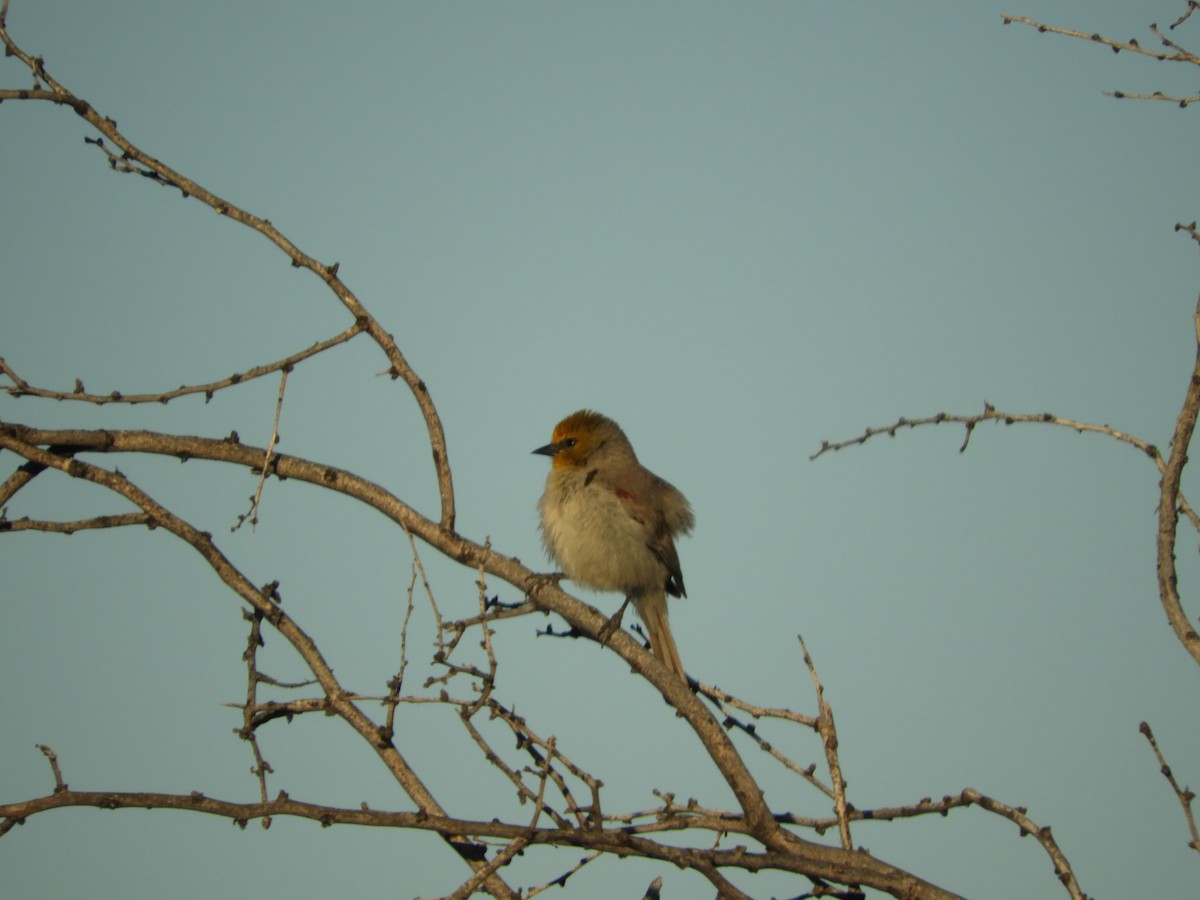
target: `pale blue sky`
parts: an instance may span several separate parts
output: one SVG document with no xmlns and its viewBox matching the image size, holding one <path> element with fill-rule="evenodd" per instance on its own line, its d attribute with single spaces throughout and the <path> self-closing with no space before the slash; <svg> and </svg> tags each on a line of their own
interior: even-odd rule
<svg viewBox="0 0 1200 900">
<path fill-rule="evenodd" d="M 688 671 L 756 702 L 815 710 L 794 635 L 805 635 L 836 713 L 851 802 L 869 808 L 978 788 L 1052 826 L 1086 891 L 1104 897 L 1193 895 L 1197 862 L 1178 806 L 1137 728 L 1149 719 L 1183 782 L 1200 782 L 1196 667 L 1173 638 L 1157 600 L 1153 551 L 1157 474 L 1145 457 L 1108 439 L 1035 427 L 981 428 L 960 456 L 961 430 L 932 428 L 808 462 L 821 443 L 905 417 L 997 407 L 1103 422 L 1166 446 L 1193 361 L 1197 246 L 1171 227 L 1198 217 L 1194 110 L 1104 98 L 1103 90 L 1195 92 L 1195 73 L 1001 22 L 1001 11 L 1151 44 L 1146 25 L 1176 19 L 1183 3 L 1060 2 L 990 3 L 283 3 L 11 0 L 10 33 L 149 153 L 279 227 L 307 253 L 330 263 L 391 332 L 430 388 L 446 426 L 463 533 L 545 568 L 534 514 L 546 460 L 530 456 L 561 416 L 587 404 L 620 421 L 646 464 L 688 494 L 699 524 L 679 550 L 691 597 L 671 610 Z M 78 117 L 50 104 L 0 104 L 0 354 L 35 385 L 133 393 L 213 380 L 305 347 L 349 325 L 336 300 L 262 239 L 166 189 L 109 173 Z M 164 533 L 124 532 L 0 539 L 1 799 L 38 796 L 53 784 L 36 742 L 55 747 L 71 787 L 256 797 L 249 750 L 236 739 L 244 638 L 239 608 L 192 552 Z M 466 871 L 436 839 L 278 820 L 268 832 L 185 814 L 75 810 L 40 815 L 0 840 L 0 878 L 11 897 L 328 896 L 353 885 L 355 895 L 438 896 Z M 256 582 L 282 579 L 285 601 L 350 688 L 377 693 L 394 670 L 410 556 L 403 535 L 378 516 L 292 483 L 269 483 L 258 531 L 228 534 L 255 483 L 219 466 L 104 458 L 205 529 Z M 712 766 L 648 687 L 595 647 L 536 638 L 525 620 L 498 629 L 505 697 L 610 786 L 609 810 L 652 807 L 652 787 L 730 805 Z M 356 341 L 291 374 L 279 450 L 350 467 L 431 513 L 437 497 L 416 407 L 372 346 Z M 978 898 L 1064 897 L 1044 853 L 1010 824 L 973 809 L 932 821 L 855 827 L 856 843 L 951 890 Z M 274 790 L 324 803 L 409 808 L 368 754 L 327 719 L 263 730 Z M 139 427 L 266 441 L 278 382 L 267 378 L 203 402 L 105 409 L 0 398 L 0 418 L 40 425 Z M 487 776 L 450 715 L 410 713 L 411 756 L 450 811 L 490 817 L 509 792 Z M 600 862 L 569 881 L 568 897 L 636 896 L 661 873 L 667 900 L 710 894 L 701 879 L 651 864 Z M 66 517 L 125 509 L 100 491 L 45 475 L 10 505 L 8 516 Z M 824 815 L 829 804 L 747 748 L 777 809 Z M 470 610 L 474 579 L 424 553 L 442 608 Z M 534 856 L 515 887 L 555 878 L 578 854 Z M 797 894 L 804 886 L 765 874 L 738 882 L 754 896 Z M 1195 616 L 1195 534 L 1182 532 L 1182 588 Z M 774 734 L 802 763 L 823 759 L 810 734 Z M 264 663 L 283 679 L 300 672 L 277 639 Z M 0 59 L 0 86 L 28 86 L 22 67 Z M 419 611 L 411 645 L 429 646 L 429 614 Z M 584 594 L 606 610 L 617 598 Z"/>
</svg>

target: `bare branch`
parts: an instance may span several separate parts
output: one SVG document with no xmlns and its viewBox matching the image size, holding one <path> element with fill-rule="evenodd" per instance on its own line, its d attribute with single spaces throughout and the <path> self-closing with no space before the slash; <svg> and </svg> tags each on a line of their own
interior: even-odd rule
<svg viewBox="0 0 1200 900">
<path fill-rule="evenodd" d="M 1188 4 L 1186 10 L 1180 17 L 1169 26 L 1169 30 L 1173 30 L 1184 23 L 1190 16 L 1195 9 L 1200 8 L 1200 4 L 1195 0 L 1188 0 Z"/>
<path fill-rule="evenodd" d="M 554 887 L 565 887 L 568 879 L 579 871 L 585 866 L 602 855 L 601 851 L 595 851 L 581 859 L 568 870 L 554 879 L 541 885 L 528 889 L 525 893 L 525 898 L 531 898 Z"/>
<path fill-rule="evenodd" d="M 1191 836 L 1188 846 L 1200 853 L 1200 834 L 1194 814 L 1192 804 L 1195 799 L 1195 794 L 1188 788 L 1181 788 L 1175 778 L 1172 769 L 1168 764 L 1148 723 L 1142 722 L 1139 727 L 1140 732 L 1146 737 L 1158 761 L 1161 773 L 1167 780 L 1175 794 L 1183 810 Z"/>
<path fill-rule="evenodd" d="M 238 803 L 211 798 L 197 792 L 189 794 L 169 794 L 142 792 L 89 792 L 67 790 L 17 803 L 0 804 L 0 817 L 17 825 L 33 815 L 55 809 L 86 806 L 103 809 L 167 809 L 184 810 L 225 817 L 244 827 L 253 818 L 285 816 L 308 819 L 327 827 L 338 825 L 400 828 L 429 831 L 470 843 L 485 838 L 527 842 L 526 846 L 572 846 L 622 857 L 654 859 L 699 871 L 715 883 L 727 885 L 730 897 L 745 897 L 718 874 L 720 868 L 731 867 L 748 872 L 777 871 L 806 874 L 806 864 L 789 853 L 771 850 L 755 853 L 741 846 L 726 850 L 679 847 L 657 843 L 619 830 L 532 828 L 525 824 L 468 820 L 410 812 L 383 811 L 367 808 L 343 808 L 296 801 L 282 791 L 273 801 L 250 803 Z M 935 889 L 922 889 L 919 884 L 898 882 L 887 889 L 896 896 L 954 898 L 952 894 Z"/>
<path fill-rule="evenodd" d="M 465 900 L 474 894 L 485 880 L 503 866 L 508 864 L 514 857 L 528 846 L 529 840 L 523 836 L 514 839 L 498 854 L 489 862 L 476 872 L 454 892 L 450 896 L 451 900 Z"/>
<path fill-rule="evenodd" d="M 229 588 L 257 611 L 290 642 L 309 667 L 326 695 L 329 711 L 339 716 L 365 739 L 413 801 L 428 815 L 442 817 L 445 813 L 423 782 L 391 742 L 382 738 L 379 728 L 348 697 L 312 639 L 274 602 L 273 594 L 264 595 L 219 550 L 208 533 L 201 532 L 156 502 L 120 473 L 41 449 L 16 437 L 13 426 L 0 426 L 0 446 L 39 464 L 105 487 L 133 502 L 161 527 L 180 538 L 197 551 Z M 497 875 L 487 878 L 488 893 L 505 898 L 516 896 Z M 484 863 L 457 849 L 472 869 L 479 869 Z M 226 442 L 225 447 L 242 447 Z M 254 454 L 261 459 L 262 450 Z"/>
<path fill-rule="evenodd" d="M 352 696 L 341 687 L 313 642 L 286 613 L 236 570 L 215 546 L 210 535 L 199 532 L 145 495 L 121 475 L 70 457 L 82 451 L 147 453 L 221 461 L 251 468 L 260 466 L 264 451 L 238 442 L 137 431 L 43 430 L 10 423 L 0 425 L 0 446 L 40 464 L 110 488 L 141 507 L 154 521 L 190 544 L 237 595 L 256 609 L 295 647 L 309 666 L 325 694 L 328 711 L 342 718 L 363 737 L 427 816 L 445 816 L 421 780 L 382 731 L 355 704 Z M 946 897 L 953 896 L 920 878 L 868 855 L 804 840 L 782 828 L 763 798 L 760 788 L 723 728 L 691 690 L 628 634 L 617 630 L 604 645 L 648 680 L 689 724 L 739 802 L 746 831 L 764 846 L 767 859 L 788 859 L 789 870 L 915 897 Z M 563 592 L 552 580 L 533 573 L 515 560 L 465 538 L 424 517 L 379 486 L 341 469 L 282 454 L 275 457 L 273 469 L 275 475 L 331 489 L 369 504 L 445 555 L 524 589 L 539 607 L 563 617 L 571 626 L 596 637 L 606 625 L 609 617 Z M 57 454 L 40 449 L 40 445 L 62 448 Z M 472 867 L 484 865 L 481 860 L 468 854 Z M 676 853 L 675 849 L 655 847 L 657 852 Z"/>
<path fill-rule="evenodd" d="M 15 470 L 0 486 L 0 518 L 3 518 L 3 506 L 18 492 L 42 472 L 45 471 L 45 467 L 32 463 L 26 462 Z"/>
<path fill-rule="evenodd" d="M 1181 97 L 1165 94 L 1159 91 L 1148 94 L 1117 91 L 1110 91 L 1103 94 L 1118 99 L 1135 99 L 1172 102 L 1183 109 L 1194 103 L 1200 102 L 1200 95 Z"/>
<path fill-rule="evenodd" d="M 1134 39 L 1124 42 L 1106 38 L 1096 33 L 1088 33 L 1047 25 L 1022 16 L 1015 16 L 1007 14 L 1000 14 L 1005 25 L 1015 22 L 1028 25 L 1035 28 L 1041 33 L 1053 33 L 1090 41 L 1110 47 L 1115 52 L 1126 51 L 1163 61 L 1187 62 L 1200 65 L 1200 58 L 1165 38 L 1154 24 L 1150 26 L 1151 30 L 1162 41 L 1163 45 L 1178 52 L 1169 54 L 1145 49 Z"/>
<path fill-rule="evenodd" d="M 1034 27 L 1041 33 L 1053 33 L 1086 40 L 1109 47 L 1115 53 L 1125 51 L 1161 61 L 1182 62 L 1200 65 L 1200 58 L 1165 36 L 1155 23 L 1148 26 L 1162 46 L 1173 52 L 1154 51 L 1143 48 L 1134 37 L 1125 42 L 1106 38 L 1097 33 L 1086 33 L 1047 25 L 1022 16 L 1002 15 L 1003 24 L 1007 25 L 1016 22 Z M 1122 91 L 1108 91 L 1104 95 L 1120 99 L 1145 99 L 1171 102 L 1183 108 L 1200 101 L 1200 95 L 1188 97 L 1171 96 L 1159 91 L 1148 93 L 1134 93 Z M 1182 23 L 1190 14 L 1193 7 L 1190 3 L 1187 12 L 1172 25 L 1171 29 Z"/>
<path fill-rule="evenodd" d="M 1008 425 L 1030 423 L 1068 428 L 1079 433 L 1095 433 L 1105 435 L 1139 450 L 1152 460 L 1161 473 L 1166 471 L 1166 462 L 1155 445 L 1107 425 L 1098 425 L 1061 417 L 1048 412 L 1036 413 L 1016 413 L 999 411 L 985 400 L 983 413 L 973 415 L 961 415 L 942 412 L 928 417 L 913 419 L 902 417 L 891 425 L 880 427 L 869 427 L 859 436 L 838 442 L 823 441 L 818 451 L 809 457 L 810 461 L 830 452 L 834 452 L 865 443 L 873 438 L 883 435 L 894 438 L 901 429 L 913 429 L 929 425 L 962 424 L 966 432 L 959 452 L 965 452 L 977 425 L 989 421 Z M 1200 532 L 1200 516 L 1190 505 L 1182 494 L 1178 494 L 1179 510 L 1187 516 L 1195 528 Z"/>
<path fill-rule="evenodd" d="M 58 762 L 57 754 L 49 746 L 38 744 L 37 749 L 41 751 L 46 757 L 51 767 L 55 780 L 55 793 L 59 793 L 68 790 L 68 785 L 64 782 Z"/>
<path fill-rule="evenodd" d="M 545 613 L 537 605 L 528 600 L 520 603 L 508 604 L 502 603 L 495 599 L 489 599 L 487 613 L 456 620 L 444 622 L 442 626 L 444 630 L 456 636 L 473 627 L 480 625 L 485 621 L 497 621 L 524 616 L 534 613 Z"/>
<path fill-rule="evenodd" d="M 821 448 L 808 458 L 813 461 L 828 452 L 835 452 L 856 445 L 860 445 L 875 437 L 882 435 L 893 437 L 902 429 L 912 429 L 928 425 L 961 424 L 966 428 L 966 434 L 959 452 L 965 452 L 974 428 L 980 423 L 993 421 L 1009 425 L 1020 423 L 1048 424 L 1071 429 L 1081 433 L 1088 432 L 1104 434 L 1135 447 L 1147 455 L 1162 468 L 1162 460 L 1158 450 L 1154 445 L 1106 425 L 1097 425 L 1059 417 L 1049 412 L 1035 413 L 1015 413 L 999 411 L 985 401 L 983 413 L 973 415 L 939 413 L 924 418 L 910 419 L 903 416 L 891 425 L 882 427 L 869 427 L 859 436 L 839 442 L 822 441 Z"/>
<path fill-rule="evenodd" d="M 251 498 L 251 505 L 248 512 L 238 516 L 236 524 L 230 530 L 237 531 L 245 521 L 249 520 L 253 529 L 258 524 L 258 511 L 260 507 L 263 489 L 271 467 L 274 450 L 279 438 L 279 426 L 289 368 L 283 368 L 281 376 L 271 435 L 264 456 L 259 480 L 255 492 Z"/>
<path fill-rule="evenodd" d="M 815 459 L 826 453 L 863 443 L 882 434 L 893 436 L 902 428 L 958 423 L 964 425 L 967 432 L 959 452 L 965 451 L 976 424 L 987 421 L 1002 422 L 1009 425 L 1020 422 L 1045 424 L 1103 434 L 1135 447 L 1151 458 L 1162 474 L 1158 538 L 1158 571 L 1161 599 L 1169 621 L 1177 637 L 1195 661 L 1200 662 L 1200 636 L 1189 623 L 1177 591 L 1174 557 L 1175 538 L 1179 512 L 1186 514 L 1194 526 L 1200 529 L 1200 519 L 1180 492 L 1181 475 L 1187 460 L 1186 451 L 1200 411 L 1200 303 L 1196 313 L 1197 342 L 1197 359 L 1173 438 L 1170 459 L 1165 461 L 1156 446 L 1105 425 L 1101 426 L 1058 417 L 1050 413 L 1032 414 L 1003 413 L 985 402 L 984 412 L 973 417 L 942 413 L 923 419 L 902 418 L 892 425 L 882 428 L 869 428 L 858 437 L 837 443 L 823 442 L 821 448 L 809 458 Z"/>
<path fill-rule="evenodd" d="M 397 673 L 388 681 L 388 694 L 382 701 L 387 708 L 386 721 L 383 731 L 389 740 L 393 739 L 395 732 L 395 717 L 404 683 L 404 677 L 408 666 L 407 647 L 409 628 L 414 608 L 414 589 L 418 573 L 418 569 L 415 544 L 413 545 L 414 559 L 406 592 L 406 606 L 400 636 L 399 663 Z M 409 540 L 412 545 L 412 535 L 408 533 Z"/>
<path fill-rule="evenodd" d="M 122 403 L 133 405 L 147 403 L 165 404 L 174 399 L 193 394 L 203 394 L 207 403 L 218 391 L 274 373 L 290 371 L 301 362 L 335 346 L 346 342 L 364 331 L 364 324 L 357 322 L 341 333 L 277 361 L 254 367 L 221 380 L 197 385 L 183 385 L 173 390 L 152 393 L 126 394 L 114 390 L 107 394 L 88 393 L 78 378 L 71 392 L 56 391 L 33 386 L 20 377 L 6 360 L 0 356 L 0 372 L 12 381 L 13 385 L 4 389 L 13 397 L 30 396 L 61 401 L 81 401 L 99 405 Z"/>
<path fill-rule="evenodd" d="M 120 150 L 120 154 L 110 152 L 102 142 L 91 141 L 109 154 L 110 161 L 119 159 L 122 165 L 117 170 L 137 173 L 178 189 L 185 198 L 194 198 L 222 215 L 259 233 L 285 253 L 293 267 L 307 269 L 324 282 L 352 316 L 356 326 L 367 333 L 390 361 L 390 377 L 403 379 L 415 398 L 426 425 L 435 466 L 441 502 L 440 526 L 452 530 L 455 519 L 455 502 L 444 432 L 435 406 L 424 382 L 411 367 L 395 341 L 338 276 L 339 264 L 324 264 L 303 252 L 268 220 L 254 215 L 215 194 L 141 150 L 123 135 L 112 118 L 101 115 L 85 100 L 77 96 L 47 73 L 41 59 L 31 56 L 15 44 L 4 26 L 0 24 L 0 37 L 8 55 L 15 57 L 27 66 L 38 84 L 45 84 L 48 88 L 22 91 L 0 90 L 0 99 L 41 100 L 69 107 Z"/>
<path fill-rule="evenodd" d="M 238 732 L 239 737 L 250 744 L 255 762 L 252 772 L 258 780 L 261 802 L 268 802 L 267 774 L 273 770 L 262 754 L 257 738 L 255 712 L 257 708 L 257 688 L 261 678 L 257 666 L 257 651 L 263 644 L 261 629 L 263 614 L 257 609 L 242 612 L 244 616 L 250 623 L 250 629 L 243 657 L 247 667 L 247 687 L 246 700 L 242 707 L 243 715 L 243 727 Z M 264 594 L 275 595 L 272 602 L 277 602 L 278 583 L 273 583 L 264 588 Z M 269 815 L 261 819 L 263 829 L 269 828 L 271 821 Z"/>
<path fill-rule="evenodd" d="M 770 710 L 746 704 L 718 689 L 699 686 L 697 691 L 711 701 L 722 714 L 724 727 L 743 733 L 758 745 L 759 749 L 768 754 L 787 769 L 812 785 L 830 798 L 834 796 L 834 790 L 815 776 L 816 767 L 815 762 L 803 767 L 780 751 L 776 742 L 768 740 L 760 734 L 756 724 L 743 721 L 730 712 L 728 708 L 741 708 L 750 712 L 755 719 L 764 717 L 785 719 L 803 725 L 815 731 L 819 728 L 817 719 L 793 713 L 786 710 Z"/>
<path fill-rule="evenodd" d="M 833 787 L 836 814 L 841 845 L 848 850 L 852 847 L 849 825 L 848 806 L 845 793 L 846 783 L 842 776 L 838 752 L 838 740 L 832 710 L 824 696 L 824 691 L 807 647 L 802 637 L 798 636 L 804 659 L 812 680 L 819 708 L 818 731 L 821 736 Z"/>
<path fill-rule="evenodd" d="M 56 522 L 34 520 L 27 517 L 10 521 L 0 516 L 0 532 L 37 531 L 51 533 L 72 534 L 78 531 L 138 525 L 146 526 L 152 529 L 156 526 L 152 518 L 144 513 L 127 513 L 123 514 L 104 515 L 79 520 Z"/>
<path fill-rule="evenodd" d="M 1188 61 L 1195 63 L 1200 64 L 1200 57 L 1186 50 L 1178 44 L 1165 36 L 1161 31 L 1156 24 L 1150 24 L 1150 29 L 1165 47 L 1175 50 Z M 1169 28 L 1173 30 L 1178 23 L 1183 21 L 1187 16 L 1184 16 Z"/>
<path fill-rule="evenodd" d="M 540 772 L 544 769 L 563 799 L 567 811 L 576 817 L 578 827 L 595 827 L 603 818 L 599 793 L 602 785 L 600 781 L 575 764 L 559 750 L 553 737 L 543 739 L 531 728 L 526 720 L 493 697 L 486 702 L 490 716 L 500 720 L 508 726 L 517 742 L 517 747 L 531 758 Z M 579 806 L 570 787 L 556 767 L 546 768 L 548 761 L 556 761 L 573 777 L 584 784 L 592 798 L 590 806 Z M 523 802 L 533 798 L 528 788 L 518 776 L 496 758 L 489 761 L 505 772 L 516 785 Z M 554 817 L 559 827 L 571 827 L 564 818 L 560 820 L 552 808 L 544 810 Z M 469 719 L 464 719 L 464 723 L 474 736 L 479 734 Z M 489 749 L 479 736 L 476 741 L 482 748 Z"/>
<path fill-rule="evenodd" d="M 1008 819 L 1018 825 L 1023 835 L 1030 834 L 1039 842 L 1050 857 L 1054 865 L 1056 875 L 1074 900 L 1087 900 L 1086 896 L 1079 887 L 1069 863 L 1054 839 L 1049 826 L 1040 827 L 1028 817 L 1024 808 L 1011 807 L 972 789 L 965 789 L 961 795 L 965 798 L 987 810 Z"/>
<path fill-rule="evenodd" d="M 1159 523 L 1156 543 L 1157 551 L 1157 571 L 1161 601 L 1169 622 L 1177 637 L 1196 662 L 1200 664 L 1200 636 L 1191 625 L 1183 609 L 1179 595 L 1175 562 L 1175 548 L 1182 473 L 1187 463 L 1187 452 L 1200 410 L 1200 301 L 1194 316 L 1197 345 L 1196 359 L 1177 421 L 1169 457 L 1164 468 L 1160 486 Z"/>
<path fill-rule="evenodd" d="M 715 685 L 696 684 L 697 692 L 713 701 L 725 713 L 728 706 L 742 711 L 757 719 L 764 718 L 780 719 L 802 725 L 815 731 L 817 727 L 817 718 L 797 713 L 787 709 L 766 707 L 749 703 L 727 692 Z"/>
</svg>

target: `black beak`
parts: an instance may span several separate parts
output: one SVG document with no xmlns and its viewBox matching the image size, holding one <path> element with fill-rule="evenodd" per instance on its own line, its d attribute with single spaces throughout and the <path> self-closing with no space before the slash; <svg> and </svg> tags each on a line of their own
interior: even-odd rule
<svg viewBox="0 0 1200 900">
<path fill-rule="evenodd" d="M 556 455 L 561 448 L 561 445 L 556 443 L 552 443 L 533 450 L 532 453 L 541 455 L 552 456 Z"/>
</svg>

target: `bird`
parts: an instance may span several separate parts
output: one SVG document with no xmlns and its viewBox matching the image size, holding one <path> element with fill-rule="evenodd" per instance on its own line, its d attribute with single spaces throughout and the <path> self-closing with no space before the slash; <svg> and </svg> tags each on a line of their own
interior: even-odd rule
<svg viewBox="0 0 1200 900">
<path fill-rule="evenodd" d="M 690 504 L 679 490 L 641 465 L 629 440 L 615 421 L 591 409 L 582 409 L 561 420 L 554 429 L 550 443 L 531 452 L 550 457 L 551 467 L 539 505 L 540 531 L 547 553 L 571 581 L 594 590 L 622 592 L 633 603 L 648 632 L 652 653 L 674 674 L 688 681 L 669 623 L 666 596 L 685 597 L 686 592 L 674 538 L 691 532 L 695 520 Z"/>
</svg>

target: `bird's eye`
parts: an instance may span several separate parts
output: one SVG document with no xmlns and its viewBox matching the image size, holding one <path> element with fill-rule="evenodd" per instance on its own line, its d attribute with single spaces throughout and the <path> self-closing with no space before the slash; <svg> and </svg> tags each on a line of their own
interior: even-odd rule
<svg viewBox="0 0 1200 900">
<path fill-rule="evenodd" d="M 576 438 L 568 438 L 561 442 L 561 447 L 564 449 L 568 449 L 574 447 L 576 443 Z"/>
</svg>

